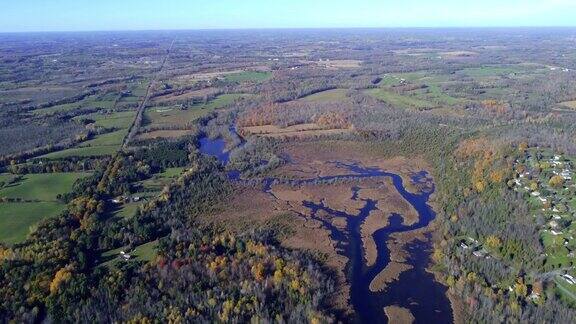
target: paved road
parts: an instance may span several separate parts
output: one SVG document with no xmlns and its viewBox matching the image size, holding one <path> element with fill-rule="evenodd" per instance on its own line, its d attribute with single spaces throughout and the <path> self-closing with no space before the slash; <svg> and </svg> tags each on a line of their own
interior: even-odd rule
<svg viewBox="0 0 576 324">
<path fill-rule="evenodd" d="M 164 57 L 160 66 L 158 70 L 151 80 L 146 90 L 145 96 L 138 108 L 136 117 L 133 122 L 129 132 L 125 138 L 122 145 L 122 149 L 124 149 L 128 146 L 130 142 L 137 133 L 141 125 L 146 105 L 149 99 L 152 88 L 158 78 L 164 67 L 169 57 L 175 41 L 173 40 Z"/>
</svg>

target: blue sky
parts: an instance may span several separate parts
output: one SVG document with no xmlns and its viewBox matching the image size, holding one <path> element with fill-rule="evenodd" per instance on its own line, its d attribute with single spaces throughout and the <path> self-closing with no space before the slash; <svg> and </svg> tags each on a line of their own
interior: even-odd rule
<svg viewBox="0 0 576 324">
<path fill-rule="evenodd" d="M 2 0 L 0 7 L 0 32 L 25 31 L 129 30 L 152 29 L 208 29 L 231 28 L 308 28 L 331 27 L 407 27 L 502 26 L 576 26 L 576 0 L 16 0 Z"/>
</svg>

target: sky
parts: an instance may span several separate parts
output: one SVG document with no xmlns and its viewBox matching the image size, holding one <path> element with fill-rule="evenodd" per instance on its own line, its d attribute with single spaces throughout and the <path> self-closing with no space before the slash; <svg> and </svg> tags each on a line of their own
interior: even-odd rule
<svg viewBox="0 0 576 324">
<path fill-rule="evenodd" d="M 0 0 L 0 32 L 55 31 L 136 30 L 185 29 L 312 28 L 389 27 L 482 27 L 545 26 L 576 26 L 576 0 L 16 0 Z"/>
</svg>

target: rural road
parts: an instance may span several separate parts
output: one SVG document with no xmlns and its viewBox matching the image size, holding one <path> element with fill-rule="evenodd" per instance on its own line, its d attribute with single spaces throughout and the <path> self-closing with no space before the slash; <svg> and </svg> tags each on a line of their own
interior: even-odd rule
<svg viewBox="0 0 576 324">
<path fill-rule="evenodd" d="M 158 70 L 154 75 L 149 84 L 146 90 L 145 96 L 138 108 L 136 116 L 133 122 L 129 132 L 125 138 L 122 145 L 122 149 L 126 148 L 132 139 L 137 133 L 141 125 L 145 108 L 150 96 L 150 93 L 155 82 L 162 71 L 169 57 L 174 44 L 175 40 L 173 40 L 170 45 L 166 53 Z"/>
</svg>

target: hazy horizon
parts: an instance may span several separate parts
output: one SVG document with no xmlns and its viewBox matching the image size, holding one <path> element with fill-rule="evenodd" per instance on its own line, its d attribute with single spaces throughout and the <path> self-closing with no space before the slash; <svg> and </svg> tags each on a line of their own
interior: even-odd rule
<svg viewBox="0 0 576 324">
<path fill-rule="evenodd" d="M 237 1 L 223 0 L 216 2 L 192 2 L 180 0 L 170 0 L 161 2 L 128 0 L 119 3 L 109 0 L 95 2 L 87 1 L 57 0 L 48 3 L 38 0 L 31 0 L 24 2 L 4 4 L 0 17 L 0 33 L 23 32 L 129 31 L 184 30 L 289 29 L 408 28 L 476 28 L 575 27 L 574 14 L 576 10 L 576 2 L 568 0 L 512 0 L 506 1 L 488 0 L 481 3 L 452 0 L 427 1 L 423 0 L 407 0 L 400 3 L 383 0 L 334 1 L 320 0 L 310 4 L 303 0 L 269 2 L 260 0 Z"/>
</svg>

